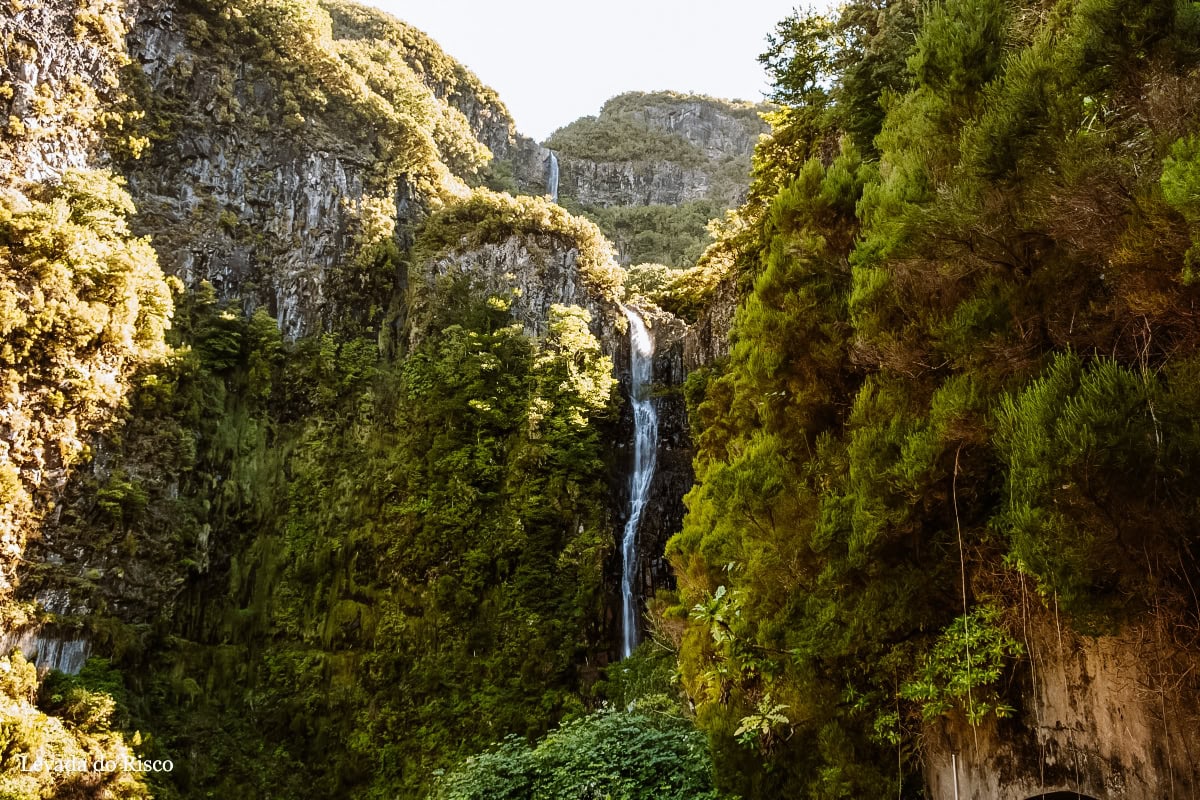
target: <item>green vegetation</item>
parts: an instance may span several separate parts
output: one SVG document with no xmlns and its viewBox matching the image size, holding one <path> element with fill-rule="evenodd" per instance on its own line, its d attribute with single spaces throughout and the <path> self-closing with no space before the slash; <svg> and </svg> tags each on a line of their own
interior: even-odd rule
<svg viewBox="0 0 1200 800">
<path fill-rule="evenodd" d="M 460 63 L 445 53 L 435 41 L 419 30 L 390 15 L 378 11 L 372 8 L 338 0 L 328 0 L 323 4 L 331 17 L 333 38 L 343 44 L 357 40 L 390 44 L 402 54 L 406 62 L 440 98 L 471 99 L 507 115 L 497 94 L 483 83 Z"/>
<path fill-rule="evenodd" d="M 67 469 L 85 454 L 87 439 L 110 420 L 124 399 L 132 372 L 161 358 L 165 352 L 163 337 L 172 309 L 168 288 L 149 243 L 131 235 L 126 219 L 134 207 L 121 182 L 106 172 L 67 172 L 57 186 L 31 190 L 29 198 L 13 192 L 0 194 L 0 344 L 0 405 L 7 409 L 0 424 L 0 528 L 10 533 L 17 552 L 45 508 L 38 491 L 43 471 Z"/>
<path fill-rule="evenodd" d="M 1161 183 L 1164 200 L 1185 218 L 1191 227 L 1193 244 L 1185 256 L 1185 266 L 1181 276 L 1189 284 L 1196 280 L 1195 269 L 1200 259 L 1200 136 L 1193 135 L 1176 141 L 1164 162 Z"/>
<path fill-rule="evenodd" d="M 607 239 L 614 243 L 625 264 L 656 263 L 678 268 L 693 266 L 712 239 L 708 231 L 709 222 L 723 211 L 715 202 L 702 200 L 689 202 L 676 206 L 656 204 L 641 206 L 624 206 L 581 208 L 576 211 L 594 221 Z"/>
<path fill-rule="evenodd" d="M 130 233 L 130 195 L 110 173 L 67 171 L 57 183 L 0 192 L 0 531 L 23 564 L 3 574 L 5 629 L 41 623 L 85 636 L 99 653 L 78 676 L 38 676 L 19 654 L 0 654 L 0 796 L 519 798 L 920 797 L 922 739 L 932 726 L 999 731 L 1021 712 L 1026 617 L 1042 615 L 1080 633 L 1106 633 L 1147 617 L 1195 631 L 1196 472 L 1200 462 L 1200 334 L 1194 316 L 1200 226 L 1200 4 L 1173 0 L 850 2 L 829 19 L 796 12 L 777 26 L 762 60 L 775 81 L 772 135 L 756 149 L 745 205 L 719 220 L 716 202 L 589 210 L 597 225 L 546 201 L 464 186 L 489 158 L 456 101 L 504 113 L 495 96 L 421 33 L 369 9 L 317 0 L 203 0 L 180 9 L 177 23 L 217 89 L 204 115 L 152 93 L 137 71 L 110 72 L 111 98 L 77 87 L 80 125 L 105 133 L 119 161 L 149 142 L 196 128 L 278 130 L 314 149 L 337 147 L 366 164 L 364 200 L 347 214 L 343 259 L 322 278 L 330 307 L 320 333 L 286 342 L 267 308 L 162 278 L 149 242 Z M 607 669 L 606 570 L 612 563 L 619 393 L 586 309 L 553 304 L 533 336 L 511 310 L 520 297 L 491 288 L 515 277 L 436 269 L 479 248 L 516 243 L 530 259 L 573 250 L 587 292 L 609 303 L 631 294 L 696 320 L 721 286 L 741 294 L 727 359 L 693 372 L 684 387 L 697 456 L 685 523 L 667 547 L 680 587 L 652 600 L 654 643 Z M 686 101 L 755 124 L 758 108 L 666 93 L 623 95 L 550 140 L 566 157 L 701 166 L 701 148 L 647 122 L 650 110 Z M 50 758 L 173 758 L 170 775 L 22 773 L 18 758 L 37 751 Z M 18 159 L 62 110 L 52 92 L 39 97 L 36 119 L 8 121 L 0 158 Z M 194 224 L 235 240 L 263 237 L 234 208 L 200 197 Z M 81 30 L 114 66 L 122 31 L 80 6 Z M 397 232 L 397 185 L 421 197 L 420 229 Z M 1200 678 L 1183 672 L 1161 702 L 1194 699 Z M 56 615 L 28 600 L 66 589 L 69 600 Z M 189 87 L 195 66 L 180 58 L 165 79 Z M 608 231 L 635 265 L 621 271 L 602 232 Z M 477 178 L 497 186 L 516 180 L 497 165 Z M 746 164 L 716 165 L 727 182 Z"/>
<path fill-rule="evenodd" d="M 662 92 L 653 93 L 629 92 L 607 100 L 598 116 L 583 117 L 552 133 L 544 145 L 568 157 L 603 162 L 663 161 L 690 167 L 702 167 L 708 158 L 702 149 L 682 136 L 653 121 L 656 116 L 667 118 L 679 115 L 680 106 L 694 105 L 711 114 L 732 118 L 743 126 L 751 140 L 762 125 L 758 114 L 765 108 L 760 104 L 721 100 L 704 96 Z"/>
<path fill-rule="evenodd" d="M 990 606 L 978 606 L 969 614 L 958 618 L 946 628 L 927 656 L 915 679 L 900 688 L 899 697 L 919 703 L 923 719 L 931 720 L 949 712 L 959 703 L 964 718 L 973 726 L 981 724 L 990 713 L 1002 718 L 1011 715 L 1015 709 L 999 700 L 997 688 L 1010 659 L 1023 654 L 1023 647 L 1005 629 L 1000 610 Z M 884 725 L 899 724 L 898 716 L 885 715 L 876 721 L 876 734 L 885 734 Z M 898 744 L 901 740 L 894 730 L 886 730 L 888 744 Z"/>
<path fill-rule="evenodd" d="M 46 679 L 37 708 L 34 670 L 14 654 L 0 672 L 17 674 L 7 705 L 6 796 L 417 797 L 429 789 L 434 772 L 511 734 L 535 738 L 583 708 L 603 652 L 604 571 L 612 547 L 608 451 L 617 400 L 613 371 L 580 307 L 553 306 L 537 338 L 512 321 L 506 297 L 487 296 L 466 281 L 448 280 L 404 296 L 395 286 L 412 261 L 519 236 L 575 251 L 586 288 L 600 299 L 619 295 L 621 275 L 599 230 L 543 200 L 466 192 L 460 180 L 489 158 L 450 98 L 504 114 L 495 97 L 423 35 L 382 15 L 347 5 L 256 0 L 181 6 L 175 19 L 197 58 L 173 61 L 162 80 L 212 88 L 211 105 L 200 115 L 176 99 L 155 94 L 136 68 L 120 76 L 147 113 L 142 132 L 156 142 L 197 130 L 281 130 L 303 147 L 332 149 L 368 165 L 364 201 L 349 211 L 343 258 L 325 277 L 331 331 L 285 343 L 271 314 L 246 299 L 224 300 L 206 283 L 170 294 L 148 241 L 131 236 L 125 218 L 135 211 L 119 180 L 103 173 L 67 173 L 57 183 L 0 196 L 0 301 L 5 449 L 0 455 L 1 531 L 35 531 L 53 493 L 55 512 L 22 555 L 21 597 L 70 597 L 59 614 L 2 599 L 6 630 L 38 621 L 85 636 L 113 667 Z M 93 780 L 12 774 L 12 758 L 43 746 L 62 756 L 134 753 L 172 757 L 178 769 L 155 784 L 125 771 Z M 167 251 L 201 229 L 268 251 L 272 243 L 233 207 L 200 196 L 191 231 L 164 230 L 154 244 Z M 402 361 L 382 356 L 391 336 L 378 323 L 420 300 L 430 309 Z M 433 213 L 411 250 L 397 234 L 395 191 L 400 181 Z M 150 183 L 160 165 L 123 164 Z M 702 759 L 684 781 L 689 787 L 709 772 Z M 693 744 L 676 723 L 663 739 Z"/>
<path fill-rule="evenodd" d="M 102 662 L 92 658 L 79 676 L 71 677 L 53 674 L 40 683 L 35 667 L 17 653 L 10 657 L 0 657 L 0 726 L 4 757 L 0 778 L 0 795 L 11 800 L 38 800 L 49 797 L 104 796 L 133 800 L 174 797 L 170 790 L 161 791 L 153 785 L 163 773 L 152 774 L 133 769 L 117 768 L 131 762 L 162 760 L 151 740 L 136 732 L 127 732 L 128 712 L 124 705 L 124 690 L 117 675 Z"/>
<path fill-rule="evenodd" d="M 595 689 L 607 702 L 598 712 L 570 719 L 531 746 L 523 740 L 512 736 L 488 751 L 468 759 L 438 781 L 433 797 L 445 800 L 517 798 L 616 797 L 643 800 L 666 798 L 716 800 L 722 796 L 713 790 L 711 758 L 704 737 L 685 715 L 672 653 L 653 641 L 641 645 L 632 656 L 605 669 L 606 679 L 597 683 Z"/>
<path fill-rule="evenodd" d="M 40 709 L 13 706 L 10 755 L 49 742 L 58 754 L 126 747 L 175 759 L 177 770 L 148 787 L 136 775 L 61 786 L 60 775 L 15 778 L 12 796 L 141 796 L 416 797 L 428 789 L 433 773 L 509 734 L 536 737 L 582 707 L 602 651 L 603 572 L 612 545 L 607 486 L 613 467 L 601 442 L 615 419 L 615 380 L 582 308 L 553 306 L 540 337 L 528 337 L 508 313 L 507 301 L 455 280 L 419 288 L 431 310 L 417 343 L 401 362 L 381 357 L 380 320 L 419 298 L 395 293 L 396 275 L 415 259 L 522 235 L 576 251 L 583 280 L 597 297 L 619 294 L 621 274 L 596 226 L 536 198 L 514 199 L 480 191 L 432 215 L 413 250 L 400 249 L 393 193 L 400 177 L 434 208 L 466 193 L 451 173 L 467 174 L 488 158 L 463 116 L 441 98 L 500 104 L 426 37 L 389 18 L 350 6 L 265 2 L 191 6 L 178 18 L 202 61 L 172 69 L 216 69 L 212 112 L 196 120 L 131 72 L 128 84 L 148 111 L 145 132 L 160 141 L 195 126 L 283 128 L 310 146 L 334 145 L 371 164 L 365 201 L 350 211 L 343 260 L 326 276 L 333 331 L 287 344 L 267 310 L 219 298 L 211 285 L 175 289 L 175 313 L 148 241 L 131 237 L 124 218 L 134 210 L 118 181 L 100 173 L 68 173 L 58 185 L 4 195 L 0 209 L 5 406 L 27 409 L 13 438 L 30 450 L 0 454 L 3 523 L 35 528 L 36 470 L 86 465 L 73 472 L 43 539 L 29 545 L 20 596 L 70 590 L 70 607 L 60 615 L 4 600 L 6 626 L 44 621 L 83 636 L 114 661 L 101 691 L 79 678 L 50 677 Z M 234 210 L 203 197 L 192 224 L 256 244 L 263 237 Z M 269 103 L 247 102 L 241 75 L 220 65 L 247 61 L 248 79 L 270 82 Z M 168 229 L 155 243 L 170 250 L 177 232 Z"/>
<path fill-rule="evenodd" d="M 678 271 L 662 264 L 650 263 L 643 263 L 631 266 L 626 271 L 624 284 L 627 292 L 632 296 L 639 296 L 656 303 L 660 301 L 664 291 Z"/>
<path fill-rule="evenodd" d="M 1053 5 L 976 0 L 946 0 L 918 13 L 916 4 L 849 3 L 833 20 L 795 14 L 779 25 L 764 57 L 785 108 L 772 117 L 773 137 L 757 150 L 750 195 L 676 292 L 653 271 L 637 277 L 685 314 L 720 280 L 734 280 L 744 290 L 727 361 L 691 375 L 687 388 L 698 455 L 685 525 L 667 549 L 682 586 L 667 616 L 684 627 L 680 656 L 684 685 L 712 742 L 720 786 L 749 798 L 919 796 L 918 747 L 923 727 L 940 717 L 988 727 L 1020 704 L 1011 687 L 1022 657 L 1020 610 L 1036 606 L 1080 632 L 1111 631 L 1150 612 L 1171 624 L 1194 625 L 1196 494 L 1186 486 L 1200 453 L 1192 264 L 1196 248 L 1195 3 L 1089 0 Z M 1180 105 L 1141 103 L 1164 80 L 1189 99 Z"/>
<path fill-rule="evenodd" d="M 668 91 L 648 92 L 631 91 L 616 96 L 606 101 L 601 111 L 602 116 L 610 115 L 620 117 L 644 114 L 647 108 L 676 106 L 682 103 L 694 103 L 732 117 L 744 123 L 749 127 L 756 128 L 760 125 L 759 116 L 763 108 L 763 103 L 714 98 L 704 95 Z"/>
<path fill-rule="evenodd" d="M 6 107 L 0 119 L 0 186 L 20 185 L 25 179 L 37 181 L 47 170 L 58 173 L 64 166 L 56 161 L 62 150 L 75 154 L 72 163 L 101 145 L 116 155 L 137 157 L 149 142 L 136 131 L 141 118 L 119 77 L 130 62 L 125 42 L 128 19 L 116 5 L 106 0 L 81 0 L 70 7 L 74 17 L 67 20 L 77 41 L 86 41 L 88 70 L 81 75 L 45 68 L 50 49 L 61 46 L 62 28 L 55 30 L 27 21 L 39 14 L 52 19 L 59 11 L 41 3 L 6 0 L 3 7 L 7 23 L 0 30 L 0 45 L 6 55 L 7 68 L 0 75 L 0 100 Z M 26 20 L 18 21 L 23 11 Z"/>
<path fill-rule="evenodd" d="M 570 797 L 618 797 L 630 800 L 716 800 L 717 794 L 711 787 L 711 775 L 703 736 L 687 720 L 653 713 L 606 711 L 568 722 L 531 747 L 520 740 L 512 740 L 484 754 L 472 757 L 454 774 L 447 778 L 434 796 L 446 800 L 519 800 L 553 800 Z"/>
<path fill-rule="evenodd" d="M 94 612 L 81 622 L 95 641 L 121 654 L 119 665 L 138 690 L 131 712 L 181 764 L 171 780 L 181 795 L 245 793 L 255 796 L 420 796 L 434 770 L 509 734 L 539 736 L 566 712 L 579 710 L 586 681 L 579 664 L 603 647 L 594 630 L 601 613 L 603 568 L 612 544 L 602 432 L 615 404 L 612 369 L 578 308 L 554 307 L 545 336 L 533 340 L 512 323 L 505 304 L 447 284 L 428 334 L 403 362 L 381 361 L 374 341 L 325 335 L 284 346 L 269 316 L 244 316 L 203 292 L 178 299 L 176 354 L 167 369 L 144 378 L 123 436 L 106 442 L 110 478 L 101 484 L 85 480 L 63 514 L 58 535 L 95 543 L 91 563 L 103 563 L 110 542 L 137 542 L 119 561 L 128 576 L 184 556 L 170 571 L 187 578 L 182 617 L 155 619 L 171 609 L 147 603 L 148 622 L 176 630 L 166 640 L 118 619 L 130 613 Z M 53 585 L 73 580 L 77 597 L 106 610 L 112 588 L 50 571 L 39 577 Z M 100 517 L 88 507 L 99 497 Z"/>
</svg>

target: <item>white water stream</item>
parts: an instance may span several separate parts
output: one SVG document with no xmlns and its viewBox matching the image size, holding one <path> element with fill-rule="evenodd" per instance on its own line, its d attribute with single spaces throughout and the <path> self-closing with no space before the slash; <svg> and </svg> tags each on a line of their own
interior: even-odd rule
<svg viewBox="0 0 1200 800">
<path fill-rule="evenodd" d="M 549 168 L 547 184 L 547 192 L 553 202 L 557 202 L 558 198 L 559 174 L 559 164 L 556 154 L 550 150 L 549 163 Z"/>
<path fill-rule="evenodd" d="M 631 309 L 622 307 L 630 325 L 631 367 L 630 394 L 634 416 L 634 459 L 630 482 L 629 514 L 622 539 L 622 656 L 628 658 L 638 641 L 638 613 L 640 602 L 635 590 L 635 580 L 637 576 L 637 532 L 655 470 L 656 462 L 658 420 L 656 411 L 649 396 L 653 375 L 654 342 L 639 314 Z"/>
<path fill-rule="evenodd" d="M 0 654 L 5 655 L 18 648 L 23 651 L 25 657 L 35 663 L 40 674 L 53 669 L 69 674 L 78 674 L 84 666 L 91 651 L 90 643 L 85 638 L 69 638 L 69 634 L 49 632 L 39 627 L 34 627 L 15 633 L 6 633 L 0 636 Z"/>
</svg>

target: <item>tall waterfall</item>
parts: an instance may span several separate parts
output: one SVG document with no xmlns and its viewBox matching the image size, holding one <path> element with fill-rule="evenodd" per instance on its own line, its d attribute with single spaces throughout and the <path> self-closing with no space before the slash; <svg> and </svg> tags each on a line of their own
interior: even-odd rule
<svg viewBox="0 0 1200 800">
<path fill-rule="evenodd" d="M 654 342 L 639 314 L 631 309 L 622 307 L 630 326 L 631 362 L 631 377 L 630 394 L 634 416 L 634 460 L 630 481 L 629 515 L 625 527 L 622 542 L 622 599 L 623 657 L 628 657 L 636 645 L 639 602 L 635 589 L 637 570 L 637 532 L 655 470 L 656 462 L 658 420 L 649 392 L 653 376 Z"/>
<path fill-rule="evenodd" d="M 558 198 L 559 172 L 559 165 L 557 157 L 554 151 L 550 151 L 549 162 L 549 168 L 547 182 L 547 192 L 553 202 L 557 202 Z"/>
</svg>

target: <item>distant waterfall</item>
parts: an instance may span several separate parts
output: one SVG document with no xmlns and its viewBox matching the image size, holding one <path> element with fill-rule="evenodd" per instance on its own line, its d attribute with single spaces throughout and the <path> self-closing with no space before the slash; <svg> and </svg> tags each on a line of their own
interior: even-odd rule
<svg viewBox="0 0 1200 800">
<path fill-rule="evenodd" d="M 557 157 L 554 151 L 550 151 L 549 160 L 549 166 L 547 182 L 547 192 L 553 202 L 557 202 L 558 198 L 559 174 L 559 165 Z"/>
<path fill-rule="evenodd" d="M 83 638 L 73 638 L 70 633 L 48 630 L 39 626 L 18 632 L 11 632 L 0 635 L 0 653 L 7 655 L 14 649 L 20 649 L 28 659 L 36 664 L 39 673 L 44 673 L 52 669 L 69 674 L 78 674 L 85 664 L 91 652 L 90 642 Z"/>
<path fill-rule="evenodd" d="M 630 394 L 634 416 L 634 459 L 630 482 L 629 514 L 622 539 L 622 597 L 623 657 L 628 657 L 636 645 L 639 601 L 635 591 L 635 581 L 637 573 L 637 534 L 641 516 L 647 501 L 656 463 L 658 419 L 649 392 L 653 376 L 654 342 L 638 312 L 622 307 L 630 325 L 631 363 L 631 377 Z"/>
</svg>

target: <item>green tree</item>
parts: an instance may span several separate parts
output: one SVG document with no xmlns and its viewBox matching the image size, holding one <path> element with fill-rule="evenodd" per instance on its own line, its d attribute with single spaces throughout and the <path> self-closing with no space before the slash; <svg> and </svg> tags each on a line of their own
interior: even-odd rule
<svg viewBox="0 0 1200 800">
<path fill-rule="evenodd" d="M 608 710 L 567 722 L 530 747 L 515 739 L 468 760 L 440 781 L 434 796 L 442 800 L 480 800 L 498 798 L 553 800 L 560 798 L 620 798 L 624 800 L 716 800 L 719 795 L 713 790 L 704 737 L 684 720 L 659 714 Z"/>
</svg>

